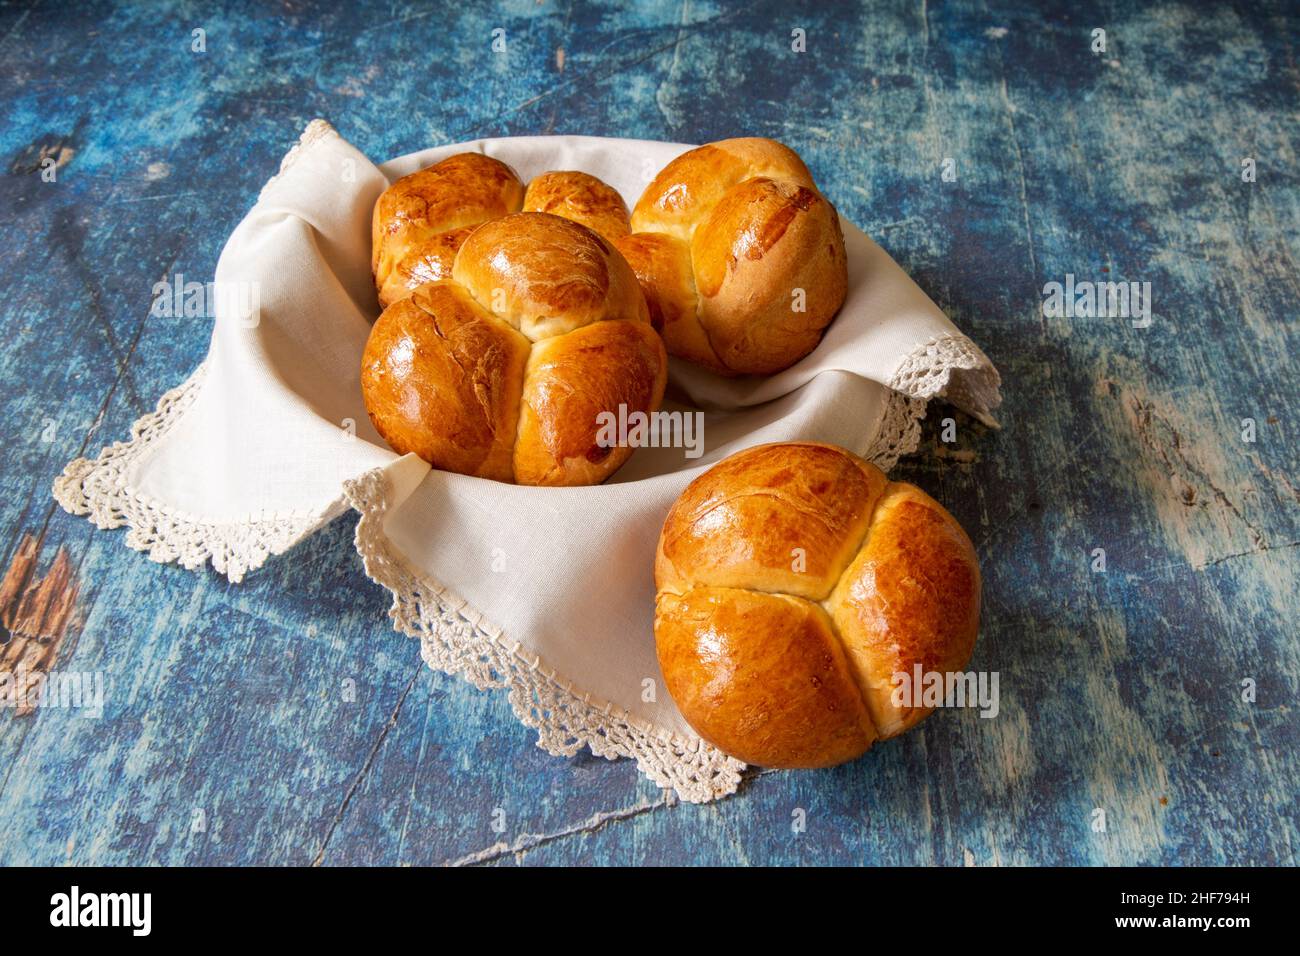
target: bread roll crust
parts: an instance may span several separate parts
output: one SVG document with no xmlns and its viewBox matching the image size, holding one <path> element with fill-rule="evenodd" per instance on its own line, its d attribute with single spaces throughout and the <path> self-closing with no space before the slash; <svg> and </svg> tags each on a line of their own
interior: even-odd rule
<svg viewBox="0 0 1300 956">
<path fill-rule="evenodd" d="M 973 652 L 980 608 L 980 586 L 977 557 L 965 532 L 942 506 L 913 485 L 894 483 L 878 504 L 869 538 L 836 587 L 827 605 L 857 674 L 867 708 L 882 737 L 892 737 L 914 726 L 930 712 L 930 708 L 894 705 L 892 676 L 897 673 L 911 674 L 918 663 L 924 672 L 963 671 Z"/>
<path fill-rule="evenodd" d="M 875 737 L 871 723 L 827 614 L 819 605 L 797 598 L 743 589 L 696 587 L 682 595 L 662 591 L 657 600 L 655 625 L 658 655 L 668 690 L 692 726 L 707 742 L 748 763 L 791 768 L 824 767 L 851 759 L 868 749 Z"/>
<path fill-rule="evenodd" d="M 697 314 L 698 296 L 695 286 L 689 243 L 665 233 L 635 233 L 617 240 L 616 245 L 634 271 L 644 293 L 652 325 L 660 332 L 668 352 L 724 375 L 734 374 L 719 359 Z"/>
<path fill-rule="evenodd" d="M 512 474 L 511 455 L 517 425 L 520 394 L 530 345 L 522 335 L 481 308 L 455 283 L 443 281 L 422 286 L 384 311 L 373 327 L 363 354 L 361 382 L 369 417 L 379 433 L 399 455 L 413 452 L 437 468 L 508 482 Z"/>
<path fill-rule="evenodd" d="M 423 283 L 449 278 L 459 248 L 478 225 L 522 210 L 551 213 L 584 225 L 612 242 L 629 234 L 630 220 L 626 204 L 615 190 L 597 178 L 578 171 L 554 171 L 541 174 L 525 188 L 514 171 L 506 164 L 480 153 L 460 153 L 404 177 L 391 185 L 377 200 L 372 214 L 372 263 L 380 304 L 384 309 Z"/>
<path fill-rule="evenodd" d="M 847 270 L 841 227 L 832 206 L 814 189 L 791 182 L 760 177 L 749 179 L 729 191 L 695 233 L 690 252 L 700 297 L 697 317 L 722 365 L 754 374 L 776 373 L 814 350 L 824 329 L 847 295 Z"/>
<path fill-rule="evenodd" d="M 535 342 L 556 335 L 561 335 L 608 317 L 625 317 L 649 323 L 646 303 L 630 267 L 614 247 L 589 229 L 571 220 L 545 213 L 520 212 L 479 226 L 464 243 L 453 267 L 453 278 L 464 286 L 476 300 Z"/>
<path fill-rule="evenodd" d="M 424 284 L 450 278 L 453 264 L 460 247 L 477 226 L 471 225 L 437 233 L 422 242 L 412 244 L 395 262 L 379 292 L 380 302 L 386 306 L 408 295 L 415 289 Z"/>
<path fill-rule="evenodd" d="M 790 366 L 813 350 L 847 295 L 847 263 L 838 216 L 816 187 L 805 165 L 791 149 L 770 139 L 748 138 L 721 141 L 688 151 L 672 161 L 654 178 L 635 206 L 631 219 L 634 240 L 653 235 L 661 244 L 622 241 L 653 310 L 660 307 L 668 352 L 726 375 L 771 374 Z M 689 262 L 670 258 L 675 243 L 689 248 Z"/>
<path fill-rule="evenodd" d="M 417 265 L 431 245 L 444 247 L 451 241 L 442 234 L 465 229 L 521 209 L 525 189 L 514 171 L 505 163 L 478 153 L 461 153 L 400 179 L 381 194 L 374 208 L 372 220 L 372 266 L 382 308 L 409 293 L 411 279 L 418 278 Z M 435 247 L 427 253 L 442 261 Z"/>
<path fill-rule="evenodd" d="M 667 515 L 656 555 L 656 644 L 665 680 L 685 719 L 706 739 L 746 762 L 775 767 L 821 766 L 855 757 L 875 739 L 891 737 L 915 725 L 929 710 L 893 702 L 895 673 L 964 670 L 972 653 L 978 628 L 980 580 L 977 560 L 967 535 L 943 507 L 912 485 L 889 482 L 878 469 L 842 448 L 819 443 L 795 442 L 758 446 L 733 455 L 693 481 Z M 867 726 L 860 750 L 845 747 L 839 724 L 827 722 L 819 701 L 773 709 L 772 694 L 800 700 L 791 682 L 831 679 L 807 662 L 832 658 Z M 791 604 L 805 609 L 800 626 L 793 625 Z M 790 553 L 798 547 L 804 559 L 801 567 L 790 563 Z M 752 720 L 753 713 L 767 714 L 767 724 Z M 798 748 L 790 740 L 807 736 Z"/>
<path fill-rule="evenodd" d="M 533 346 L 527 367 L 517 441 L 514 450 L 514 471 L 517 482 L 536 485 L 581 485 L 598 483 L 626 462 L 634 449 L 601 444 L 600 413 L 616 413 L 620 405 L 643 411 L 659 408 L 666 384 L 666 354 L 661 341 L 647 322 L 636 320 L 609 320 L 588 325 L 566 335 L 549 338 Z"/>
<path fill-rule="evenodd" d="M 785 445 L 766 445 L 725 459 L 691 483 L 674 504 L 664 524 L 656 564 L 656 580 L 659 588 L 682 589 L 691 586 L 742 587 L 790 594 L 820 602 L 830 594 L 862 542 L 876 502 L 888 483 L 879 470 L 830 446 L 802 445 L 796 458 Z"/>
<path fill-rule="evenodd" d="M 529 183 L 523 202 L 523 211 L 550 213 L 582 224 L 612 243 L 630 233 L 629 210 L 618 192 L 598 178 L 579 171 L 551 171 L 538 176 Z"/>
<path fill-rule="evenodd" d="M 695 230 L 730 189 L 749 178 L 763 176 L 788 181 L 811 188 L 816 188 L 807 167 L 792 149 L 772 139 L 750 137 L 724 140 L 692 149 L 675 158 L 656 175 L 635 205 L 631 219 L 632 232 L 662 232 L 690 242 Z"/>
</svg>

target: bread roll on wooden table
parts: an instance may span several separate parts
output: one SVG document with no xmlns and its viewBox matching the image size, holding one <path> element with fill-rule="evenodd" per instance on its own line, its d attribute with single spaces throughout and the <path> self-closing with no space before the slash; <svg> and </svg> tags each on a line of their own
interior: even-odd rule
<svg viewBox="0 0 1300 956">
<path fill-rule="evenodd" d="M 687 721 L 708 742 L 743 761 L 768 767 L 800 768 L 830 766 L 860 756 L 875 741 L 905 732 L 928 714 L 928 708 L 894 704 L 894 673 L 963 671 L 973 651 L 979 620 L 980 578 L 975 553 L 964 531 L 944 508 L 915 486 L 889 481 L 879 469 L 840 447 L 808 442 L 761 445 L 729 457 L 692 482 L 670 510 L 661 533 L 655 564 L 657 592 L 654 630 L 659 661 L 669 691 Z"/>
</svg>

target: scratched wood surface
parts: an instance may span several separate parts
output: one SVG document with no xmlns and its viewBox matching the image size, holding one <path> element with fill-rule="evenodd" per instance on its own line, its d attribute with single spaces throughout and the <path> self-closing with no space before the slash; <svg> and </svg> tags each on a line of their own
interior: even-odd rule
<svg viewBox="0 0 1300 956">
<path fill-rule="evenodd" d="M 1034 4 L 1038 13 L 979 1 L 810 6 L 790 2 L 602 4 L 527 1 L 504 5 L 310 4 L 52 4 L 0 7 L 0 147 L 5 266 L 0 272 L 0 438 L 3 659 L 104 676 L 103 717 L 54 708 L 0 711 L 0 863 L 868 863 L 939 864 L 1294 863 L 1298 829 L 1297 474 L 1298 32 L 1290 4 Z M 852 764 L 822 773 L 755 773 L 737 796 L 704 808 L 677 804 L 622 761 L 553 758 L 536 749 L 503 700 L 421 666 L 415 644 L 389 630 L 386 596 L 360 573 L 347 517 L 234 587 L 215 574 L 157 565 L 53 505 L 49 485 L 66 461 L 116 440 L 204 355 L 207 321 L 149 317 L 152 285 L 168 276 L 210 279 L 221 246 L 303 125 L 321 115 L 376 159 L 482 135 L 584 133 L 698 142 L 744 133 L 777 137 L 798 148 L 840 210 L 876 237 L 1002 369 L 1006 399 L 998 432 L 957 417 L 957 441 L 943 444 L 932 414 L 922 449 L 896 469 L 950 507 L 978 544 L 986 603 L 974 667 L 1000 672 L 1000 716 L 950 710 Z M 1045 318 L 1042 286 L 1066 278 L 1151 282 L 1154 321 L 1144 330 L 1121 318 Z M 805 30 L 807 52 L 792 51 L 792 30 Z M 1106 30 L 1106 52 L 1093 52 L 1093 29 Z"/>
</svg>

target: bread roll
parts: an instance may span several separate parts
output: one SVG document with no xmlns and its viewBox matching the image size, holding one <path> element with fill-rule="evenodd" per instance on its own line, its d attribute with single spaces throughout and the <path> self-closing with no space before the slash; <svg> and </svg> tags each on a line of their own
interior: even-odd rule
<svg viewBox="0 0 1300 956">
<path fill-rule="evenodd" d="M 596 177 L 577 171 L 553 171 L 538 176 L 530 183 L 525 194 L 523 207 L 525 211 L 546 212 L 572 220 L 586 226 L 612 242 L 630 233 L 630 221 L 627 206 L 618 192 Z"/>
<path fill-rule="evenodd" d="M 656 647 L 666 686 L 687 721 L 705 740 L 747 763 L 782 768 L 824 767 L 860 756 L 875 741 L 900 734 L 927 716 L 928 708 L 895 705 L 893 675 L 964 670 L 973 651 L 979 619 L 980 579 L 976 555 L 964 531 L 944 508 L 913 485 L 888 481 L 880 470 L 844 449 L 819 443 L 801 442 L 758 446 L 729 457 L 691 483 L 671 509 L 663 526 L 656 557 Z"/>
<path fill-rule="evenodd" d="M 372 220 L 372 265 L 381 306 L 385 308 L 424 282 L 446 278 L 459 247 L 478 224 L 520 210 L 525 189 L 514 171 L 507 164 L 478 153 L 461 153 L 402 178 L 384 191 L 375 205 Z"/>
<path fill-rule="evenodd" d="M 834 208 L 818 191 L 806 167 L 794 151 L 771 139 L 747 138 L 720 141 L 688 151 L 670 162 L 646 188 L 631 215 L 632 236 L 615 240 L 640 279 L 654 317 L 660 321 L 668 352 L 723 374 L 771 374 L 790 366 L 813 350 L 843 302 L 847 291 L 847 265 L 840 223 Z"/>
<path fill-rule="evenodd" d="M 460 247 L 479 225 L 522 210 L 551 213 L 587 226 L 610 242 L 629 233 L 629 212 L 619 193 L 595 177 L 577 171 L 554 171 L 541 174 L 526 189 L 513 169 L 504 163 L 479 153 L 461 153 L 402 178 L 388 187 L 376 203 L 372 220 L 372 266 L 381 307 L 386 308 L 422 284 L 448 278 Z"/>
<path fill-rule="evenodd" d="M 662 342 L 650 326 L 647 307 L 631 269 L 610 243 L 580 224 L 551 214 L 522 212 L 484 223 L 462 242 L 447 277 L 421 286 L 388 307 L 374 324 L 363 355 L 361 381 L 367 409 L 374 426 L 396 452 L 418 454 L 436 468 L 498 480 L 541 485 L 593 484 L 605 480 L 631 455 L 632 448 L 598 445 L 601 412 L 652 412 L 660 406 L 666 382 L 666 356 Z"/>
</svg>

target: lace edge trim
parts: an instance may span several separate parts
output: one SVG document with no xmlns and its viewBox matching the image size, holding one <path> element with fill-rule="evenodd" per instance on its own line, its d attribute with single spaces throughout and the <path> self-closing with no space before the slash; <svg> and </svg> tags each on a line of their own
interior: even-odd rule
<svg viewBox="0 0 1300 956">
<path fill-rule="evenodd" d="M 739 787 L 744 764 L 700 740 L 684 738 L 634 716 L 610 702 L 599 700 L 562 679 L 543 661 L 490 625 L 467 603 L 411 566 L 408 560 L 392 546 L 383 529 L 392 489 L 383 469 L 377 469 L 345 483 L 346 498 L 360 514 L 354 541 L 368 577 L 385 587 L 394 597 L 389 613 L 397 631 L 419 639 L 422 659 L 434 670 L 463 677 L 480 690 L 507 688 L 509 704 L 520 722 L 538 732 L 537 746 L 555 756 L 573 756 L 585 745 L 596 755 L 610 759 L 630 757 L 650 780 L 688 802 L 703 803 L 731 794 Z"/>
<path fill-rule="evenodd" d="M 920 443 L 922 422 L 926 416 L 929 401 L 935 397 L 944 397 L 990 427 L 999 427 L 991 413 L 1001 402 L 999 375 L 983 352 L 968 339 L 958 334 L 949 334 L 931 339 L 914 350 L 900 365 L 888 383 L 890 389 L 878 434 L 862 455 L 888 473 L 902 456 L 914 452 Z"/>
<path fill-rule="evenodd" d="M 943 397 L 990 427 L 1000 427 L 991 413 L 1001 404 L 1000 375 L 983 351 L 969 339 L 959 333 L 948 333 L 931 339 L 914 349 L 900 364 L 887 384 L 892 389 L 906 396 L 926 401 L 937 396 Z"/>
<path fill-rule="evenodd" d="M 241 582 L 245 574 L 261 566 L 272 555 L 281 554 L 344 510 L 342 501 L 320 513 L 287 513 L 226 522 L 206 521 L 187 514 L 132 489 L 127 482 L 130 470 L 183 416 L 193 404 L 208 374 L 206 360 L 179 386 L 166 392 L 158 401 L 155 411 L 140 418 L 132 425 L 130 440 L 108 444 L 95 459 L 78 458 L 68 463 L 52 486 L 53 497 L 69 514 L 88 517 L 100 529 L 128 528 L 124 543 L 159 563 L 175 562 L 192 571 L 208 563 L 234 583 Z"/>
</svg>

